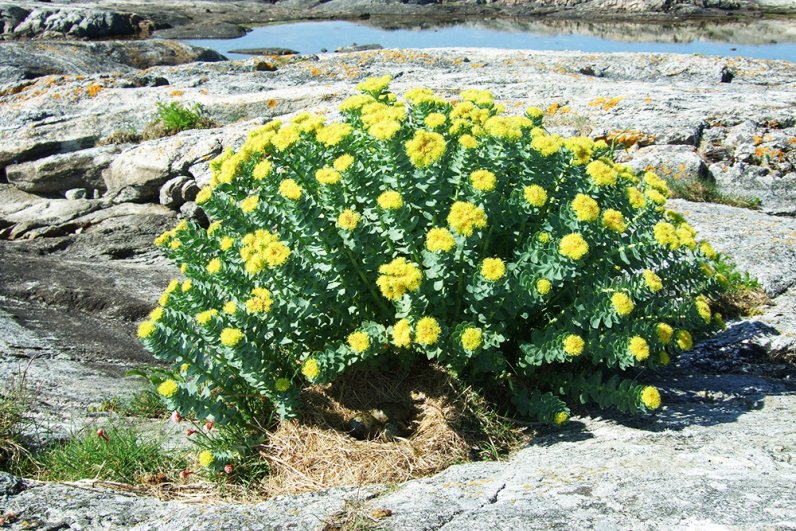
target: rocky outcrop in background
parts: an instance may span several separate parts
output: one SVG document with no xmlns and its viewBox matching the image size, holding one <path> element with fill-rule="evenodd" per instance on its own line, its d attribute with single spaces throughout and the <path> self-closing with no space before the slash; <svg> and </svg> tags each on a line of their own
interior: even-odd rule
<svg viewBox="0 0 796 531">
<path fill-rule="evenodd" d="M 30 411 L 53 438 L 93 420 L 87 409 L 106 399 L 132 393 L 143 384 L 122 376 L 126 369 L 152 361 L 135 340 L 135 328 L 176 270 L 153 250 L 151 239 L 182 217 L 206 222 L 193 200 L 197 189 L 209 181 L 207 162 L 226 147 L 240 145 L 250 129 L 269 119 L 307 109 L 335 115 L 337 105 L 363 76 L 393 74 L 396 93 L 423 84 L 450 96 L 467 87 L 491 89 L 512 114 L 531 104 L 547 109 L 546 125 L 555 132 L 613 139 L 631 146 L 623 156 L 637 168 L 652 168 L 676 181 L 713 181 L 721 190 L 762 199 L 760 211 L 675 200 L 669 206 L 685 214 L 701 234 L 761 281 L 772 302 L 760 315 L 740 321 L 660 374 L 644 374 L 662 387 L 665 405 L 657 415 L 639 419 L 613 415 L 578 418 L 563 430 L 539 430 L 531 445 L 506 462 L 471 463 L 395 488 L 377 486 L 330 491 L 250 505 L 223 503 L 201 506 L 132 496 L 85 485 L 41 484 L 0 475 L 0 514 L 15 514 L 13 526 L 35 525 L 65 528 L 321 528 L 357 511 L 391 529 L 472 529 L 610 526 L 627 528 L 737 526 L 786 527 L 796 519 L 790 492 L 795 469 L 791 456 L 796 437 L 789 414 L 796 406 L 793 363 L 796 352 L 796 123 L 796 65 L 787 62 L 648 54 L 599 54 L 455 49 L 430 51 L 382 50 L 355 53 L 178 64 L 141 69 L 129 62 L 94 67 L 74 61 L 76 71 L 14 79 L 0 84 L 0 379 L 7 381 L 24 371 L 39 396 Z M 155 103 L 172 101 L 201 104 L 207 117 L 224 125 L 141 142 L 140 133 L 156 116 Z M 67 57 L 82 47 L 51 47 L 48 59 L 68 66 Z M 95 54 L 94 44 L 125 49 L 125 43 L 77 43 Z M 187 56 L 199 59 L 204 51 L 185 48 Z M 46 40 L 0 46 L 15 45 L 48 46 Z"/>
</svg>

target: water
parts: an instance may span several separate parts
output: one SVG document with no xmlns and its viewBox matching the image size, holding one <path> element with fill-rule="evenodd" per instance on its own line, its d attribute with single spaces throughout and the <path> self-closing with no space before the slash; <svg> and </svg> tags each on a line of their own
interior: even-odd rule
<svg viewBox="0 0 796 531">
<path fill-rule="evenodd" d="M 485 47 L 494 48 L 545 50 L 567 50 L 589 52 L 634 52 L 699 54 L 722 56 L 738 56 L 796 61 L 796 21 L 784 19 L 727 24 L 707 23 L 696 25 L 624 24 L 596 24 L 575 21 L 529 22 L 490 21 L 431 27 L 410 26 L 388 29 L 365 23 L 336 21 L 285 23 L 258 27 L 241 38 L 222 40 L 188 40 L 184 42 L 214 49 L 234 59 L 240 59 L 248 56 L 228 53 L 234 49 L 276 47 L 290 48 L 301 53 L 318 53 L 325 49 L 331 51 L 355 42 L 361 44 L 377 43 L 387 48 Z"/>
</svg>

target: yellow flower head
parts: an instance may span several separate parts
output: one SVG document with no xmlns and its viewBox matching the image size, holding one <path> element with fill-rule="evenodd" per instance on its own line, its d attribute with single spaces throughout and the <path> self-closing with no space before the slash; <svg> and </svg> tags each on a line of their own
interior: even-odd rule
<svg viewBox="0 0 796 531">
<path fill-rule="evenodd" d="M 653 229 L 653 235 L 658 244 L 664 247 L 668 247 L 673 250 L 676 250 L 681 245 L 675 227 L 670 223 L 661 221 L 656 224 Z"/>
<path fill-rule="evenodd" d="M 694 303 L 698 313 L 705 323 L 710 323 L 712 317 L 712 313 L 707 299 L 703 295 L 696 298 Z"/>
<path fill-rule="evenodd" d="M 172 232 L 170 231 L 165 231 L 157 237 L 155 238 L 153 242 L 155 246 L 161 246 L 166 244 L 172 237 Z"/>
<path fill-rule="evenodd" d="M 658 389 L 652 386 L 647 386 L 642 389 L 640 396 L 641 403 L 649 410 L 654 410 L 660 407 L 661 403 L 661 398 Z"/>
<path fill-rule="evenodd" d="M 425 125 L 433 129 L 442 126 L 446 122 L 447 118 L 443 113 L 434 112 L 426 116 L 424 120 Z"/>
<path fill-rule="evenodd" d="M 538 124 L 540 124 L 544 116 L 544 111 L 538 107 L 530 106 L 525 109 L 526 116 Z"/>
<path fill-rule="evenodd" d="M 582 354 L 584 350 L 585 346 L 585 341 L 581 336 L 574 334 L 569 334 L 564 338 L 563 343 L 563 348 L 565 353 L 571 356 L 578 356 Z"/>
<path fill-rule="evenodd" d="M 676 334 L 676 341 L 679 347 L 684 351 L 692 350 L 693 345 L 693 339 L 690 333 L 686 330 L 678 330 Z"/>
<path fill-rule="evenodd" d="M 710 244 L 710 243 L 704 241 L 699 244 L 699 249 L 704 256 L 711 260 L 716 257 L 716 252 Z"/>
<path fill-rule="evenodd" d="M 549 242 L 551 238 L 550 234 L 546 232 L 540 232 L 537 236 L 538 241 L 544 244 Z"/>
<path fill-rule="evenodd" d="M 481 345 L 482 341 L 482 332 L 480 328 L 471 327 L 467 327 L 463 332 L 461 336 L 461 343 L 464 349 L 469 351 L 473 351 L 477 349 Z"/>
<path fill-rule="evenodd" d="M 665 323 L 658 323 L 656 326 L 656 331 L 659 339 L 661 343 L 666 344 L 670 343 L 674 332 L 673 327 Z"/>
<path fill-rule="evenodd" d="M 446 228 L 431 228 L 426 236 L 426 240 L 425 245 L 428 250 L 434 252 L 448 252 L 454 247 L 455 243 L 453 235 Z"/>
<path fill-rule="evenodd" d="M 266 262 L 270 267 L 277 267 L 286 263 L 291 253 L 290 249 L 279 241 L 268 244 L 263 255 Z"/>
<path fill-rule="evenodd" d="M 191 290 L 193 286 L 193 283 L 191 279 L 186 279 L 188 280 L 183 281 L 180 288 L 183 293 L 187 292 Z"/>
<path fill-rule="evenodd" d="M 436 343 L 441 333 L 441 328 L 437 320 L 432 317 L 424 317 L 419 320 L 415 328 L 416 342 L 421 345 L 428 346 L 432 345 Z"/>
<path fill-rule="evenodd" d="M 571 151 L 573 155 L 573 164 L 578 165 L 584 165 L 590 161 L 595 142 L 587 137 L 581 136 L 578 137 L 572 137 L 565 140 L 565 147 Z"/>
<path fill-rule="evenodd" d="M 182 242 L 178 239 L 175 239 L 170 242 L 170 245 L 169 245 L 172 250 L 176 250 L 182 246 Z"/>
<path fill-rule="evenodd" d="M 648 171 L 644 173 L 644 181 L 646 185 L 656 190 L 661 194 L 668 197 L 669 192 L 669 188 L 666 182 L 662 179 L 656 174 Z"/>
<path fill-rule="evenodd" d="M 635 209 L 639 209 L 643 208 L 646 204 L 646 199 L 639 189 L 635 187 L 628 187 L 626 191 L 629 203 Z"/>
<path fill-rule="evenodd" d="M 291 381 L 286 378 L 278 378 L 275 383 L 275 387 L 278 392 L 283 393 L 289 390 L 291 386 Z"/>
<path fill-rule="evenodd" d="M 218 258 L 213 258 L 207 263 L 206 269 L 209 273 L 214 274 L 219 272 L 222 268 L 222 261 Z"/>
<path fill-rule="evenodd" d="M 563 145 L 561 137 L 554 135 L 545 135 L 538 135 L 534 137 L 531 143 L 531 147 L 538 152 L 544 157 L 548 157 L 558 153 Z"/>
<path fill-rule="evenodd" d="M 202 204 L 210 200 L 212 196 L 212 188 L 206 186 L 201 189 L 196 196 L 195 201 L 198 204 Z"/>
<path fill-rule="evenodd" d="M 695 239 L 696 232 L 689 224 L 685 223 L 681 223 L 676 229 L 676 233 L 678 240 L 681 245 L 693 250 L 697 248 L 697 243 Z"/>
<path fill-rule="evenodd" d="M 279 191 L 280 195 L 290 200 L 297 200 L 301 198 L 302 192 L 302 188 L 297 184 L 295 180 L 291 179 L 285 179 L 280 182 Z"/>
<path fill-rule="evenodd" d="M 456 201 L 452 206 L 449 214 L 447 218 L 448 224 L 458 233 L 467 237 L 471 236 L 476 228 L 480 229 L 486 227 L 487 222 L 487 218 L 483 209 L 469 202 Z"/>
<path fill-rule="evenodd" d="M 223 308 L 223 312 L 228 315 L 233 315 L 238 312 L 237 311 L 237 303 L 234 301 L 229 301 L 224 304 Z"/>
<path fill-rule="evenodd" d="M 618 233 L 622 233 L 627 229 L 627 224 L 621 212 L 613 209 L 606 209 L 603 214 L 602 219 L 603 225 L 610 230 Z"/>
<path fill-rule="evenodd" d="M 649 189 L 644 192 L 645 196 L 658 205 L 664 205 L 667 200 L 665 196 L 658 191 L 653 189 Z"/>
<path fill-rule="evenodd" d="M 252 289 L 252 297 L 245 302 L 246 308 L 249 313 L 268 313 L 270 310 L 273 302 L 270 291 L 264 288 L 258 288 L 260 287 Z"/>
<path fill-rule="evenodd" d="M 418 130 L 412 139 L 406 142 L 406 151 L 412 164 L 416 167 L 420 168 L 424 168 L 439 160 L 444 155 L 446 148 L 446 143 L 444 137 L 438 133 Z"/>
<path fill-rule="evenodd" d="M 475 89 L 467 89 L 460 92 L 460 96 L 463 100 L 472 102 L 478 105 L 492 105 L 494 102 L 494 98 L 490 91 Z"/>
<path fill-rule="evenodd" d="M 663 288 L 663 284 L 661 278 L 654 272 L 646 268 L 643 273 L 645 283 L 648 288 L 653 292 L 658 292 Z"/>
<path fill-rule="evenodd" d="M 215 460 L 214 455 L 208 450 L 202 450 L 198 455 L 198 460 L 200 465 L 206 468 L 211 466 Z"/>
<path fill-rule="evenodd" d="M 617 171 L 603 161 L 598 160 L 592 162 L 587 165 L 586 170 L 587 174 L 591 177 L 592 182 L 598 186 L 608 186 L 616 184 L 618 176 Z"/>
<path fill-rule="evenodd" d="M 499 258 L 486 258 L 482 263 L 480 270 L 482 276 L 487 280 L 493 282 L 498 280 L 505 275 L 506 267 L 504 262 Z"/>
<path fill-rule="evenodd" d="M 260 162 L 254 167 L 252 175 L 255 180 L 262 180 L 267 177 L 270 173 L 272 168 L 272 164 L 269 160 L 265 159 Z"/>
<path fill-rule="evenodd" d="M 354 161 L 354 157 L 349 154 L 343 154 L 336 159 L 333 163 L 333 168 L 339 172 L 344 172 L 352 165 Z"/>
<path fill-rule="evenodd" d="M 380 266 L 379 271 L 380 275 L 376 282 L 382 294 L 389 300 L 399 300 L 404 294 L 417 290 L 420 286 L 422 279 L 422 273 L 419 267 L 415 264 L 407 261 L 405 258 L 400 257 L 387 264 Z"/>
<path fill-rule="evenodd" d="M 564 411 L 561 411 L 557 412 L 554 418 L 554 424 L 558 426 L 562 425 L 568 421 L 570 417 L 568 413 Z"/>
<path fill-rule="evenodd" d="M 542 278 L 537 280 L 535 284 L 536 291 L 542 296 L 546 295 L 551 291 L 552 287 L 552 283 L 546 278 Z"/>
<path fill-rule="evenodd" d="M 358 331 L 351 334 L 347 337 L 347 342 L 349 346 L 354 352 L 359 353 L 365 352 L 370 346 L 370 339 L 367 333 L 360 331 Z"/>
<path fill-rule="evenodd" d="M 466 149 L 474 149 L 478 147 L 478 142 L 476 138 L 468 134 L 466 134 L 459 137 L 459 144 Z"/>
<path fill-rule="evenodd" d="M 319 366 L 317 360 L 313 358 L 309 358 L 303 363 L 301 371 L 302 373 L 308 380 L 313 381 L 320 375 L 320 371 Z"/>
<path fill-rule="evenodd" d="M 724 330 L 727 328 L 724 320 L 721 314 L 719 313 L 714 313 L 713 316 L 713 320 L 715 324 L 720 330 Z"/>
<path fill-rule="evenodd" d="M 332 168 L 328 167 L 324 167 L 317 170 L 315 176 L 318 182 L 325 185 L 332 185 L 337 183 L 341 181 L 341 176 L 339 172 Z"/>
<path fill-rule="evenodd" d="M 578 193 L 571 204 L 571 209 L 575 212 L 577 220 L 580 221 L 590 222 L 594 221 L 599 217 L 600 209 L 596 200 L 584 194 Z"/>
<path fill-rule="evenodd" d="M 230 347 L 235 347 L 243 338 L 243 333 L 241 330 L 233 328 L 224 328 L 221 333 L 220 336 L 221 343 L 225 346 Z"/>
<path fill-rule="evenodd" d="M 220 244 L 220 248 L 222 251 L 226 251 L 233 247 L 234 243 L 234 239 L 228 236 L 226 236 L 221 239 Z"/>
<path fill-rule="evenodd" d="M 380 77 L 370 77 L 361 82 L 357 85 L 357 89 L 362 92 L 379 94 L 387 88 L 392 80 L 392 75 L 385 75 Z"/>
<path fill-rule="evenodd" d="M 151 311 L 149 315 L 150 320 L 155 322 L 159 321 L 162 317 L 163 316 L 164 308 L 159 306 L 158 306 Z"/>
<path fill-rule="evenodd" d="M 352 130 L 350 125 L 342 123 L 335 123 L 321 128 L 316 131 L 316 139 L 327 147 L 332 147 L 337 145 L 351 134 Z"/>
<path fill-rule="evenodd" d="M 397 347 L 401 348 L 410 346 L 411 342 L 411 323 L 406 319 L 401 319 L 393 326 L 392 335 L 392 344 Z"/>
<path fill-rule="evenodd" d="M 614 308 L 618 315 L 623 316 L 627 316 L 634 310 L 635 306 L 630 296 L 623 292 L 618 292 L 613 294 L 611 298 L 611 302 Z"/>
<path fill-rule="evenodd" d="M 346 209 L 340 213 L 337 219 L 337 226 L 342 229 L 352 231 L 356 228 L 361 218 L 359 214 L 354 211 L 350 209 Z"/>
<path fill-rule="evenodd" d="M 573 260 L 579 260 L 585 256 L 589 251 L 589 247 L 587 243 L 581 235 L 577 233 L 573 233 L 567 235 L 562 238 L 559 244 L 559 254 L 560 254 Z"/>
<path fill-rule="evenodd" d="M 218 311 L 214 309 L 210 309 L 199 313 L 196 315 L 196 319 L 200 324 L 204 325 L 208 323 L 215 317 L 218 315 Z"/>
<path fill-rule="evenodd" d="M 372 96 L 363 94 L 355 95 L 350 97 L 343 101 L 339 108 L 340 112 L 355 111 L 359 111 L 364 106 L 375 101 Z"/>
<path fill-rule="evenodd" d="M 399 130 L 400 130 L 401 126 L 400 122 L 393 120 L 383 120 L 378 122 L 377 122 L 368 128 L 368 133 L 372 136 L 380 140 L 386 141 L 392 139 Z"/>
<path fill-rule="evenodd" d="M 397 191 L 392 190 L 388 190 L 379 195 L 377 202 L 382 209 L 389 210 L 393 210 L 400 209 L 403 205 L 403 200 L 401 194 Z"/>
<path fill-rule="evenodd" d="M 139 338 L 145 338 L 149 337 L 153 334 L 156 329 L 156 325 L 154 320 L 147 320 L 140 323 L 137 330 L 137 334 Z"/>
<path fill-rule="evenodd" d="M 299 141 L 301 131 L 297 125 L 292 124 L 283 127 L 272 137 L 271 142 L 276 149 L 280 151 L 284 151 Z"/>
<path fill-rule="evenodd" d="M 164 397 L 169 398 L 173 397 L 177 393 L 179 389 L 177 382 L 171 379 L 169 379 L 162 382 L 157 388 L 158 394 Z"/>
<path fill-rule="evenodd" d="M 668 353 L 664 351 L 661 351 L 658 356 L 658 360 L 661 365 L 666 366 L 670 364 L 671 360 L 671 359 Z"/>
<path fill-rule="evenodd" d="M 648 358 L 650 354 L 649 346 L 646 340 L 639 336 L 633 336 L 630 340 L 628 344 L 628 350 L 631 355 L 638 361 L 642 361 Z"/>
<path fill-rule="evenodd" d="M 484 192 L 488 192 L 494 190 L 496 182 L 496 177 L 493 172 L 486 170 L 476 170 L 471 173 L 470 178 L 471 183 L 474 189 Z"/>
<path fill-rule="evenodd" d="M 216 230 L 217 230 L 222 227 L 222 222 L 219 220 L 212 222 L 208 227 L 206 231 L 208 235 L 212 236 Z"/>
<path fill-rule="evenodd" d="M 526 201 L 534 207 L 541 207 L 548 201 L 548 195 L 544 188 L 538 185 L 534 184 L 535 185 L 525 186 L 523 190 Z"/>
</svg>

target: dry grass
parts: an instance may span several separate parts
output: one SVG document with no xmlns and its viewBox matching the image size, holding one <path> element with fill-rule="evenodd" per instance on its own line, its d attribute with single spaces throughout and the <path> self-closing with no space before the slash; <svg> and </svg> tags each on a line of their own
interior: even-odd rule
<svg viewBox="0 0 796 531">
<path fill-rule="evenodd" d="M 728 291 L 721 294 L 713 301 L 712 306 L 713 310 L 730 319 L 755 315 L 762 313 L 761 308 L 771 304 L 771 300 L 764 290 L 758 286 L 754 288 L 747 288 Z"/>
<path fill-rule="evenodd" d="M 519 428 L 502 424 L 497 415 L 486 408 L 485 403 L 476 393 L 458 389 L 449 376 L 439 369 L 426 368 L 409 372 L 398 378 L 393 374 L 368 373 L 356 371 L 327 386 L 314 386 L 305 392 L 305 413 L 302 420 L 282 423 L 270 435 L 260 454 L 268 462 L 271 472 L 261 487 L 268 496 L 306 492 L 335 486 L 401 482 L 435 473 L 455 463 L 469 460 L 474 447 L 492 446 L 505 453 L 528 441 Z M 391 437 L 380 431 L 371 439 L 357 440 L 348 433 L 350 420 L 367 416 L 370 411 L 378 418 L 379 412 L 387 409 L 403 411 L 405 436 Z"/>
</svg>

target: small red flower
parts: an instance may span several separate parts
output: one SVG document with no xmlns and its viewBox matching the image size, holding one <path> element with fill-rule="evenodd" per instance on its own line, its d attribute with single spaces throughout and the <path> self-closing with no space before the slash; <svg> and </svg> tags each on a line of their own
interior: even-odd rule
<svg viewBox="0 0 796 531">
<path fill-rule="evenodd" d="M 178 423 L 182 421 L 182 417 L 180 413 L 178 413 L 180 412 L 175 410 L 171 415 L 170 418 L 172 422 Z"/>
<path fill-rule="evenodd" d="M 233 464 L 229 463 L 224 466 L 224 471 L 226 474 L 230 474 L 232 473 L 234 469 Z"/>
<path fill-rule="evenodd" d="M 180 478 L 184 480 L 185 479 L 187 479 L 192 473 L 193 475 L 193 471 L 192 471 L 185 469 L 180 472 Z"/>
<path fill-rule="evenodd" d="M 192 428 L 185 431 L 187 437 L 189 437 L 196 433 L 198 433 L 198 430 Z"/>
<path fill-rule="evenodd" d="M 212 421 L 206 421 L 205 424 L 205 429 L 209 431 L 213 429 L 214 423 L 214 421 L 210 420 Z"/>
<path fill-rule="evenodd" d="M 98 437 L 102 438 L 104 440 L 107 442 L 109 442 L 109 438 L 107 434 L 104 429 L 98 429 L 96 433 Z"/>
</svg>

